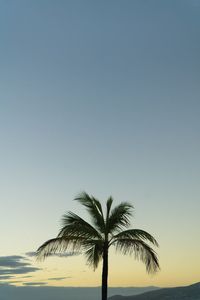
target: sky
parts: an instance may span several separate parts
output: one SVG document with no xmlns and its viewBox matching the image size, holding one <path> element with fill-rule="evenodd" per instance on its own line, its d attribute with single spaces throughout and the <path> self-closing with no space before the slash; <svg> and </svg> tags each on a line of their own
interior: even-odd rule
<svg viewBox="0 0 200 300">
<path fill-rule="evenodd" d="M 60 220 L 65 211 L 73 211 L 88 220 L 85 210 L 73 199 L 83 190 L 99 199 L 103 205 L 111 194 L 115 200 L 114 205 L 126 200 L 135 206 L 131 227 L 147 230 L 158 240 L 160 246 L 157 250 L 161 269 L 155 276 L 148 275 L 143 264 L 135 261 L 133 257 L 124 257 L 110 250 L 109 267 L 109 286 L 168 286 L 185 285 L 200 281 L 200 248 L 199 229 L 200 193 L 199 189 L 200 167 L 199 155 L 200 151 L 200 0 L 129 0 L 123 1 L 65 0 L 0 0 L 0 166 L 1 232 L 0 259 L 0 280 L 2 285 L 33 286 L 43 285 L 52 286 L 101 286 L 101 264 L 95 272 L 87 266 L 83 256 L 67 254 L 61 257 L 53 257 L 38 263 L 31 254 L 45 241 L 56 236 L 61 225 Z"/>
</svg>

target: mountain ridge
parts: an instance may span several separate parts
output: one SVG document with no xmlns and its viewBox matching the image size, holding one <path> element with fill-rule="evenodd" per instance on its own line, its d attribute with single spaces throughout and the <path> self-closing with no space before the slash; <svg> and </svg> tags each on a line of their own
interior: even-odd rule
<svg viewBox="0 0 200 300">
<path fill-rule="evenodd" d="M 162 300 L 200 300 L 200 282 L 199 282 L 186 286 L 182 286 L 170 288 L 161 288 L 153 291 L 149 291 L 138 295 L 126 296 L 117 295 L 115 296 L 110 297 L 109 300 Z"/>
<path fill-rule="evenodd" d="M 69 287 L 41 286 L 32 285 L 24 286 L 18 286 L 7 284 L 2 282 L 0 285 L 0 300 L 7 300 L 5 299 L 14 300 L 33 300 L 37 299 L 42 300 L 64 300 L 68 299 L 73 300 L 101 300 L 101 286 L 95 287 Z M 131 295 L 135 295 L 146 292 L 146 291 L 153 290 L 157 289 L 157 287 L 150 286 L 148 287 L 110 287 L 108 290 L 108 295 L 111 296 L 118 294 L 127 295 L 125 296 Z"/>
</svg>

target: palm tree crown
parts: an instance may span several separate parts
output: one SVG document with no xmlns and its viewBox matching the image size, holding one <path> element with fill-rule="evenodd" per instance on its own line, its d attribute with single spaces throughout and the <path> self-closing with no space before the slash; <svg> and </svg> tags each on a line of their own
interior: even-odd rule
<svg viewBox="0 0 200 300">
<path fill-rule="evenodd" d="M 107 201 L 105 215 L 100 202 L 95 198 L 84 192 L 75 198 L 75 199 L 85 206 L 91 218 L 91 224 L 87 222 L 79 216 L 72 212 L 69 212 L 64 215 L 62 219 L 62 227 L 57 237 L 49 240 L 42 244 L 37 251 L 37 255 L 39 259 L 43 259 L 53 254 L 69 250 L 73 252 L 82 251 L 85 255 L 89 265 L 96 269 L 100 261 L 103 260 L 102 283 L 102 300 L 107 299 L 108 258 L 108 251 L 111 246 L 115 246 L 117 251 L 119 251 L 123 254 L 134 254 L 135 258 L 142 261 L 145 265 L 148 273 L 155 273 L 159 268 L 159 264 L 157 256 L 154 250 L 150 247 L 148 243 L 158 247 L 158 244 L 154 237 L 147 232 L 140 229 L 127 229 L 130 225 L 130 218 L 132 215 L 133 206 L 127 202 L 123 202 L 112 209 L 113 200 L 111 196 Z"/>
</svg>

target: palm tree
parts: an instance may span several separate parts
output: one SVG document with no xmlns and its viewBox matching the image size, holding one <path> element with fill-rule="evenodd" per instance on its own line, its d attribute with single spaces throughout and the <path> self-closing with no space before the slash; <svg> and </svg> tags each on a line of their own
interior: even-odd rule
<svg viewBox="0 0 200 300">
<path fill-rule="evenodd" d="M 110 246 L 115 246 L 116 249 L 124 254 L 134 254 L 135 258 L 142 261 L 145 265 L 148 273 L 155 273 L 159 268 L 159 264 L 157 256 L 155 252 L 148 244 L 148 242 L 154 246 L 158 246 L 158 244 L 154 237 L 147 232 L 140 229 L 127 229 L 130 225 L 130 218 L 132 214 L 133 206 L 128 203 L 124 202 L 111 209 L 113 201 L 111 196 L 107 201 L 105 215 L 99 201 L 92 196 L 90 197 L 87 193 L 83 192 L 77 197 L 75 199 L 85 206 L 91 218 L 92 225 L 87 222 L 79 216 L 72 212 L 69 212 L 64 215 L 62 219 L 62 227 L 57 237 L 47 241 L 40 246 L 37 251 L 37 258 L 42 259 L 59 252 L 64 252 L 67 250 L 71 250 L 72 252 L 83 251 L 89 265 L 96 269 L 100 261 L 103 260 L 102 277 L 102 300 L 107 300 L 108 265 L 108 254 Z"/>
</svg>

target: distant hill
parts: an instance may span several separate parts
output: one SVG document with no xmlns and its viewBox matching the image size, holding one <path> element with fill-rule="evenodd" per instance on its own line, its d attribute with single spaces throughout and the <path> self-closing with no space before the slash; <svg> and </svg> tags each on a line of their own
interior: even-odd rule
<svg viewBox="0 0 200 300">
<path fill-rule="evenodd" d="M 200 282 L 189 286 L 170 288 L 163 288 L 153 291 L 146 292 L 142 294 L 133 296 L 124 296 L 118 295 L 110 297 L 109 300 L 200 300 Z"/>
<path fill-rule="evenodd" d="M 88 287 L 82 288 L 70 287 L 34 286 L 24 286 L 18 287 L 0 284 L 0 300 L 36 300 L 34 299 L 43 300 L 64 300 L 68 299 L 73 300 L 101 300 L 101 287 L 89 288 Z M 200 300 L 200 282 L 186 287 L 166 288 L 146 287 L 136 288 L 138 287 L 122 288 L 109 288 L 109 300 Z M 114 295 L 121 295 L 119 296 L 112 296 Z"/>
<path fill-rule="evenodd" d="M 64 300 L 68 299 L 73 300 L 101 300 L 101 287 L 87 287 L 83 288 L 79 287 L 63 287 L 41 286 L 22 286 L 18 287 L 9 285 L 1 284 L 0 282 L 0 300 L 36 300 L 34 299 L 42 300 Z M 125 287 L 127 288 L 119 287 L 112 287 L 108 289 L 108 295 L 111 296 L 119 294 L 126 296 L 133 295 L 137 295 L 144 292 L 156 289 L 157 288 L 152 286 L 150 287 Z"/>
</svg>

